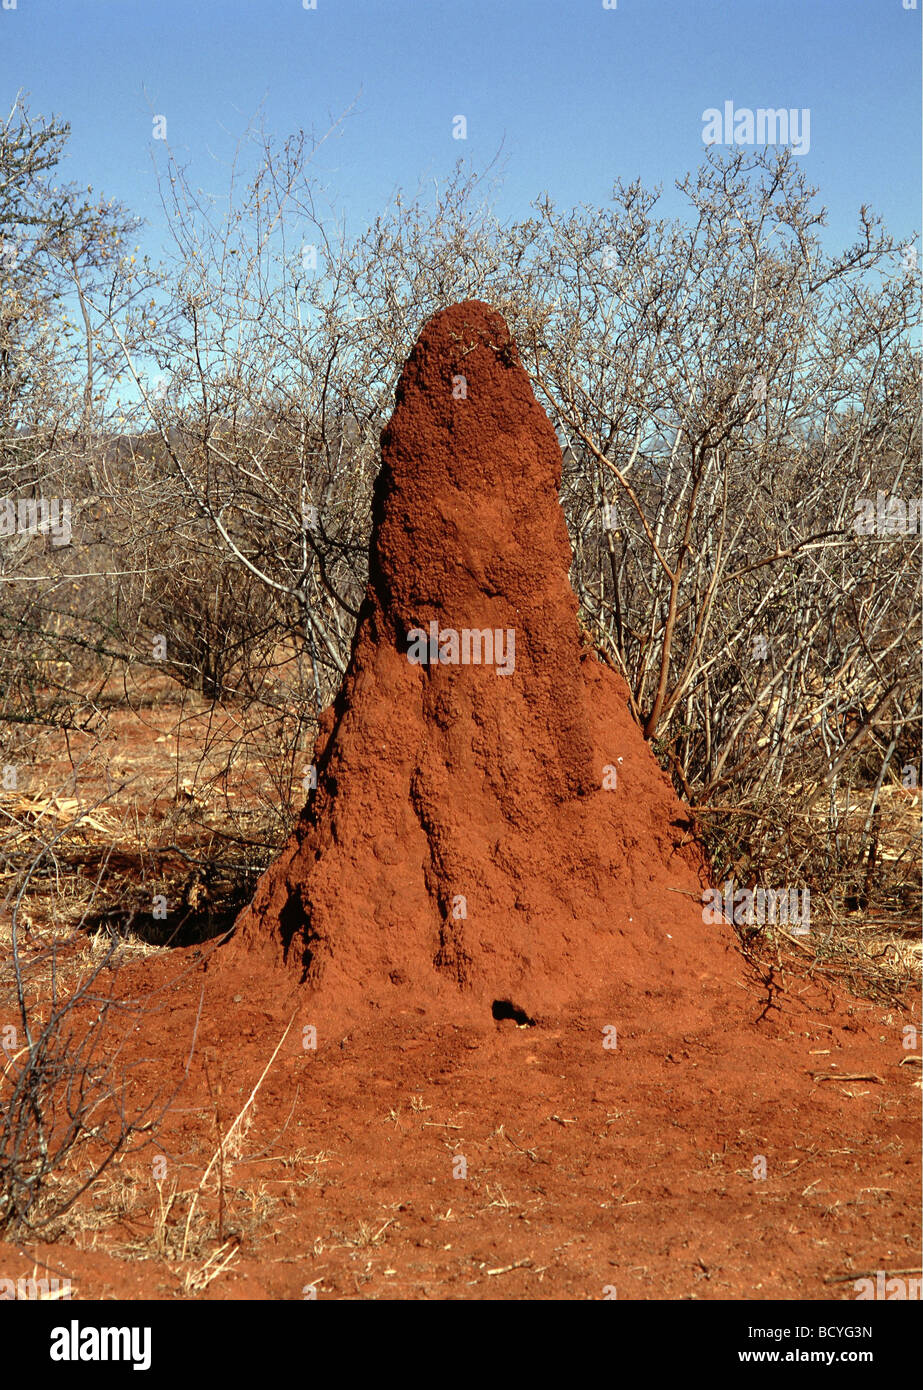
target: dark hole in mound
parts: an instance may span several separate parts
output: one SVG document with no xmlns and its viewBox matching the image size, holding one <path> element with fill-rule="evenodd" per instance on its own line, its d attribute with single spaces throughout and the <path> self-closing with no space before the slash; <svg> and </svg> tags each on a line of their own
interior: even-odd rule
<svg viewBox="0 0 923 1390">
<path fill-rule="evenodd" d="M 523 1010 L 515 1005 L 509 1000 L 494 1000 L 492 1007 L 492 1016 L 496 1021 L 511 1020 L 521 1026 L 535 1026 L 535 1021 Z"/>
<path fill-rule="evenodd" d="M 288 960 L 291 950 L 301 948 L 301 983 L 305 983 L 313 957 L 313 952 L 310 945 L 313 935 L 299 895 L 296 890 L 290 892 L 286 905 L 279 914 L 279 923 L 283 946 L 283 959 Z"/>
</svg>

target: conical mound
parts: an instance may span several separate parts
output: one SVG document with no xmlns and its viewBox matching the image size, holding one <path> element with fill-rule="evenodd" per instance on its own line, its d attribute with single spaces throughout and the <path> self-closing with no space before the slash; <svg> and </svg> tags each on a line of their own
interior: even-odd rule
<svg viewBox="0 0 923 1390">
<path fill-rule="evenodd" d="M 537 1019 L 601 996 L 623 1005 L 641 996 L 702 1005 L 739 972 L 731 927 L 703 925 L 701 895 L 706 876 L 679 803 L 631 717 L 622 680 L 580 646 L 576 599 L 567 578 L 572 555 L 558 497 L 562 456 L 551 424 L 536 401 L 503 318 L 486 304 L 469 300 L 430 319 L 404 367 L 392 420 L 382 436 L 382 466 L 376 485 L 369 585 L 342 691 L 324 716 L 314 755 L 318 783 L 281 858 L 266 871 L 225 955 L 235 970 L 267 952 L 332 1004 L 488 1010 L 497 1002 Z"/>
</svg>

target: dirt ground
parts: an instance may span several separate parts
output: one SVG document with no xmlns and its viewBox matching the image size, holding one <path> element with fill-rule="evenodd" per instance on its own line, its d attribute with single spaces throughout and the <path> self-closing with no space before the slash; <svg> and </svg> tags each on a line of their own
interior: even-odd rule
<svg viewBox="0 0 923 1390">
<path fill-rule="evenodd" d="M 455 1025 L 429 1017 L 407 1000 L 387 1017 L 362 1011 L 345 1024 L 325 1015 L 317 1001 L 265 974 L 236 980 L 214 968 L 216 940 L 176 948 L 132 943 L 121 970 L 103 973 L 121 1003 L 108 1043 L 126 1071 L 130 1112 L 157 1096 L 167 1108 L 161 1122 L 107 1169 L 44 1241 L 0 1243 L 0 1273 L 11 1278 L 69 1278 L 74 1299 L 778 1299 L 851 1300 L 856 1280 L 879 1271 L 912 1279 L 920 1272 L 920 1052 L 917 996 L 877 1005 L 792 969 L 746 967 L 740 986 L 745 1023 L 714 1017 L 705 1028 L 635 999 L 528 1024 L 461 1013 Z M 133 876 L 139 892 L 154 892 L 165 862 L 142 849 L 143 806 L 153 825 L 168 807 L 198 807 L 197 844 L 230 783 L 184 782 L 183 758 L 198 766 L 205 713 L 155 705 L 114 718 L 74 787 L 65 753 L 52 737 L 23 797 L 39 800 L 39 785 L 88 806 L 126 765 L 135 780 L 92 815 L 103 829 L 80 831 L 71 852 L 93 878 L 102 844 L 119 851 L 113 874 L 123 900 Z M 24 953 L 39 956 L 62 900 L 43 879 L 28 899 L 30 930 Z M 267 796 L 252 749 L 234 765 L 236 805 L 257 807 Z M 68 947 L 61 964 L 84 967 L 107 936 L 103 930 Z M 166 828 L 163 842 L 193 844 L 190 828 L 178 822 Z"/>
</svg>

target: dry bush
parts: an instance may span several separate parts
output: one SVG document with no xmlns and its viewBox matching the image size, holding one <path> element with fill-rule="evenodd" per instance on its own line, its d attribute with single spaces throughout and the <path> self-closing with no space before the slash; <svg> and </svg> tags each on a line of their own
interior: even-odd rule
<svg viewBox="0 0 923 1390">
<path fill-rule="evenodd" d="M 74 1204 L 130 1145 L 136 1145 L 161 1118 L 164 1107 L 153 1100 L 139 1107 L 131 1098 L 131 1071 L 120 1061 L 117 1021 L 120 1008 L 113 996 L 113 971 L 118 965 L 118 942 L 114 937 L 74 966 L 76 938 L 32 940 L 32 950 L 23 950 L 22 935 L 34 936 L 23 921 L 22 902 L 41 859 L 35 858 L 12 895 L 9 955 L 0 974 L 4 1014 L 2 1071 L 0 1075 L 0 1235 L 38 1235 L 54 1230 Z M 66 832 L 60 830 L 47 847 L 51 855 Z"/>
<path fill-rule="evenodd" d="M 0 540 L 0 640 L 6 659 L 0 702 L 5 760 L 23 760 L 42 721 L 67 733 L 100 727 L 134 682 L 154 669 L 240 714 L 240 737 L 202 780 L 215 787 L 242 763 L 265 767 L 266 838 L 252 836 L 228 804 L 227 837 L 238 862 L 284 835 L 310 753 L 318 711 L 331 700 L 345 669 L 366 580 L 371 488 L 400 365 L 428 315 L 469 295 L 494 301 L 508 317 L 532 380 L 565 448 L 562 499 L 574 547 L 573 582 L 598 653 L 624 675 L 633 713 L 692 810 L 719 874 L 749 885 L 811 887 L 824 958 L 852 950 L 858 921 L 902 923 L 916 907 L 917 836 L 904 799 L 920 776 L 919 529 L 861 530 L 862 499 L 911 499 L 920 444 L 919 358 L 911 339 L 919 277 L 874 215 L 861 208 L 856 242 L 839 254 L 825 249 L 818 200 L 788 151 L 712 153 L 679 187 L 687 215 L 663 218 L 655 190 L 617 184 L 607 205 L 561 212 L 543 198 L 523 221 L 500 224 L 491 213 L 491 174 L 457 173 L 431 196 L 395 200 L 363 234 L 347 239 L 311 172 L 316 145 L 300 134 L 279 145 L 257 132 L 241 145 L 228 200 L 206 201 L 170 155 L 161 179 L 173 242 L 163 267 L 100 257 L 98 236 L 52 261 L 79 301 L 83 329 L 61 361 L 32 384 L 16 376 L 0 444 L 11 486 L 43 494 L 68 486 L 77 500 L 74 548 L 55 551 L 47 538 Z M 218 827 L 202 819 L 179 848 L 205 874 Z"/>
</svg>

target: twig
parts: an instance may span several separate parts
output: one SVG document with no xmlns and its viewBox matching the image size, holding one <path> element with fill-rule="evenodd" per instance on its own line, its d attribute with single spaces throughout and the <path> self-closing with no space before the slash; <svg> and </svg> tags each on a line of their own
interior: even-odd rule
<svg viewBox="0 0 923 1390">
<path fill-rule="evenodd" d="M 879 1075 L 870 1073 L 866 1074 L 842 1074 L 830 1072 L 832 1073 L 820 1073 L 812 1074 L 812 1079 L 816 1082 L 828 1080 L 837 1080 L 846 1082 L 857 1081 L 865 1081 L 883 1084 L 883 1078 Z"/>
<path fill-rule="evenodd" d="M 883 1274 L 887 1277 L 902 1276 L 920 1273 L 923 1267 L 917 1266 L 912 1268 L 900 1269 L 885 1269 L 858 1271 L 844 1275 L 827 1277 L 823 1282 L 830 1284 L 854 1281 L 863 1278 L 868 1278 Z"/>
<path fill-rule="evenodd" d="M 271 1067 L 289 1032 L 295 1017 L 294 1012 L 266 1066 L 243 1107 L 218 1146 L 203 1175 L 193 1196 L 185 1227 L 181 1259 L 185 1258 L 191 1222 L 199 1197 L 213 1167 L 247 1112 Z"/>
<path fill-rule="evenodd" d="M 518 1268 L 531 1268 L 533 1262 L 529 1259 L 525 1259 L 506 1266 L 493 1269 L 487 1271 L 488 1276 L 500 1275 L 509 1272 Z"/>
</svg>

